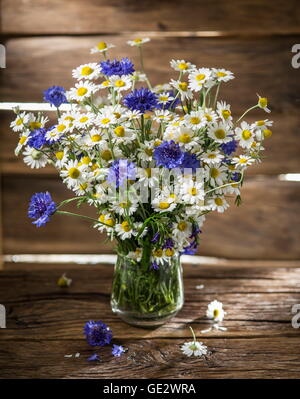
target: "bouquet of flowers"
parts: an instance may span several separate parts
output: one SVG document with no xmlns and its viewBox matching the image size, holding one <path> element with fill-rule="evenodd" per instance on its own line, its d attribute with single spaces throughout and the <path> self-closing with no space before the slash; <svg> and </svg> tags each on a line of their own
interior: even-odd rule
<svg viewBox="0 0 300 399">
<path fill-rule="evenodd" d="M 246 169 L 260 159 L 264 139 L 270 136 L 272 121 L 265 119 L 250 123 L 242 119 L 249 111 L 259 107 L 269 113 L 267 98 L 259 96 L 256 104 L 234 122 L 229 104 L 218 99 L 220 86 L 234 78 L 233 73 L 224 69 L 199 67 L 185 60 L 171 60 L 173 77 L 168 83 L 152 86 L 144 68 L 142 46 L 151 39 L 144 38 L 127 42 L 136 47 L 140 55 L 140 70 L 127 58 L 109 60 L 108 53 L 113 45 L 100 42 L 90 53 L 102 55 L 102 60 L 81 65 L 71 72 L 76 80 L 75 86 L 68 91 L 58 86 L 51 87 L 44 92 L 44 99 L 57 108 L 57 123 L 47 127 L 48 118 L 40 114 L 27 113 L 15 108 L 17 116 L 10 127 L 20 135 L 15 154 L 22 153 L 26 164 L 33 168 L 40 168 L 50 164 L 54 166 L 65 184 L 76 196 L 56 205 L 48 192 L 34 194 L 30 203 L 28 215 L 38 227 L 43 226 L 54 213 L 86 217 L 61 210 L 69 202 L 87 203 L 95 208 L 94 227 L 116 241 L 118 257 L 113 287 L 113 309 L 122 313 L 153 315 L 160 317 L 173 313 L 182 305 L 182 285 L 178 276 L 180 254 L 194 254 L 197 250 L 200 230 L 207 214 L 214 211 L 222 213 L 229 207 L 228 198 L 233 196 L 237 205 L 241 202 L 240 190 Z"/>
</svg>

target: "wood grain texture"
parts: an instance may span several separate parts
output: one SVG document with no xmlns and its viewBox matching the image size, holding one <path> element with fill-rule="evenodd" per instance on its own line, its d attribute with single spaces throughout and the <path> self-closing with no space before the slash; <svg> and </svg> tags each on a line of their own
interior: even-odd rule
<svg viewBox="0 0 300 399">
<path fill-rule="evenodd" d="M 300 300 L 300 269 L 236 268 L 188 266 L 184 267 L 186 303 L 181 312 L 167 324 L 154 330 L 139 329 L 124 324 L 110 311 L 109 296 L 113 270 L 111 266 L 97 265 L 67 271 L 74 283 L 67 290 L 56 286 L 57 279 L 64 270 L 10 271 L 0 273 L 0 303 L 5 304 L 8 316 L 6 329 L 0 329 L 0 360 L 1 378 L 130 378 L 255 378 L 298 378 L 300 371 L 300 350 L 299 331 L 291 326 L 291 307 Z M 102 362 L 91 364 L 85 360 L 93 351 L 86 343 L 82 335 L 82 328 L 87 319 L 100 319 L 106 321 L 114 333 L 113 342 L 129 348 L 128 352 L 119 359 L 113 358 L 109 346 L 100 350 Z M 208 333 L 200 333 L 210 325 L 205 316 L 207 304 L 216 298 L 222 301 L 227 312 L 223 325 L 229 329 L 224 332 L 214 330 Z M 180 345 L 190 339 L 189 325 L 192 325 L 198 338 L 208 346 L 210 353 L 204 358 L 187 359 L 180 351 Z M 80 352 L 80 358 L 63 358 L 68 354 L 74 354 Z M 205 284 L 202 290 L 195 289 L 197 284 Z"/>
<path fill-rule="evenodd" d="M 2 0 L 2 32 L 8 34 L 37 34 L 72 33 L 76 34 L 91 33 L 118 33 L 122 31 L 190 31 L 258 32 L 269 33 L 273 31 L 292 32 L 299 29 L 300 16 L 299 3 L 295 0 L 286 1 L 278 0 L 271 2 L 256 0 L 233 0 L 226 2 L 219 0 L 212 2 L 208 0 L 181 0 L 176 2 L 176 7 L 171 0 L 147 0 L 142 2 L 134 0 L 97 0 L 87 0 L 83 2 L 79 0 L 67 1 L 53 0 L 49 1 L 43 0 Z"/>
<path fill-rule="evenodd" d="M 294 112 L 278 113 L 273 113 L 268 117 L 274 121 L 273 134 L 271 138 L 265 141 L 265 150 L 263 154 L 263 162 L 250 168 L 247 172 L 248 176 L 261 175 L 275 175 L 285 173 L 295 173 L 300 172 L 300 163 L 299 159 L 300 149 L 300 142 L 299 137 L 300 133 L 299 114 L 296 110 Z M 2 122 L 0 125 L 0 161 L 2 164 L 2 173 L 6 175 L 32 175 L 36 176 L 47 175 L 57 176 L 56 168 L 49 167 L 38 169 L 31 169 L 24 164 L 22 156 L 16 157 L 14 153 L 18 138 L 17 134 L 12 132 L 9 126 L 14 117 L 13 112 L 2 112 L 0 115 Z M 266 117 L 260 113 L 254 113 L 245 119 L 250 122 Z M 54 118 L 53 113 L 49 113 Z"/>
<path fill-rule="evenodd" d="M 268 97 L 270 101 L 272 110 L 279 113 L 285 112 L 289 113 L 299 108 L 300 100 L 300 83 L 298 70 L 291 67 L 291 46 L 299 41 L 298 36 L 270 38 L 244 38 L 244 39 L 184 37 L 157 38 L 145 46 L 145 66 L 153 83 L 163 83 L 177 77 L 177 73 L 172 73 L 169 64 L 171 59 L 185 59 L 199 66 L 228 68 L 234 72 L 237 78 L 230 83 L 225 84 L 221 91 L 221 98 L 231 103 L 233 112 L 238 114 L 244 111 L 257 102 L 256 93 Z M 7 41 L 7 68 L 1 71 L 1 101 L 42 101 L 42 91 L 54 84 L 62 85 L 68 88 L 76 82 L 71 76 L 71 70 L 81 64 L 98 60 L 98 55 L 89 55 L 89 49 L 104 37 L 48 37 L 12 39 Z M 138 65 L 138 54 L 135 48 L 129 46 L 124 43 L 129 37 L 109 37 L 104 38 L 109 42 L 116 44 L 117 48 L 113 49 L 110 57 L 128 56 Z M 262 110 L 261 116 L 265 116 Z"/>
<path fill-rule="evenodd" d="M 242 195 L 243 203 L 241 207 L 233 206 L 223 214 L 213 213 L 209 215 L 203 229 L 199 254 L 220 257 L 240 259 L 300 259 L 299 236 L 299 209 L 300 187 L 299 182 L 287 182 L 279 181 L 275 178 L 248 180 L 243 187 Z M 3 176 L 3 215 L 4 237 L 4 253 L 104 253 L 111 252 L 113 247 L 112 243 L 104 243 L 104 235 L 100 235 L 96 230 L 90 227 L 90 223 L 80 219 L 58 215 L 44 227 L 38 230 L 27 217 L 27 208 L 29 199 L 33 193 L 49 190 L 57 202 L 71 197 L 71 193 L 60 181 L 46 176 L 34 179 L 25 176 L 19 177 Z M 80 213 L 95 216 L 93 208 L 87 206 L 80 209 Z"/>
</svg>

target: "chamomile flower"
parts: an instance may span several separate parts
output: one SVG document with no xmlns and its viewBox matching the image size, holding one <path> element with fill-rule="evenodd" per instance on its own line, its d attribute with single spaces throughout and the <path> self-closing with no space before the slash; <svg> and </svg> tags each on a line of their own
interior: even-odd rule
<svg viewBox="0 0 300 399">
<path fill-rule="evenodd" d="M 157 171 L 153 168 L 148 167 L 146 168 L 138 168 L 137 173 L 137 177 L 138 181 L 142 183 L 148 187 L 157 187 L 159 183 L 159 177 Z"/>
<path fill-rule="evenodd" d="M 175 132 L 175 140 L 180 146 L 184 146 L 187 150 L 192 146 L 192 147 L 198 144 L 197 143 L 195 140 L 195 132 L 191 128 L 184 126 L 180 126 Z"/>
<path fill-rule="evenodd" d="M 136 236 L 138 232 L 135 230 L 133 228 L 128 221 L 127 222 L 126 220 L 121 223 L 117 224 L 116 223 L 115 230 L 119 237 L 123 240 L 130 238 L 133 236 Z"/>
<path fill-rule="evenodd" d="M 257 94 L 258 98 L 258 104 L 257 104 L 259 108 L 262 108 L 265 112 L 270 113 L 271 111 L 268 107 L 268 99 L 265 97 L 261 97 L 261 96 Z"/>
<path fill-rule="evenodd" d="M 114 128 L 113 129 L 111 134 L 113 142 L 120 143 L 129 143 L 136 139 L 136 135 L 134 131 L 131 129 L 130 129 L 125 125 L 119 125 Z"/>
<path fill-rule="evenodd" d="M 46 166 L 48 162 L 48 157 L 42 153 L 42 152 L 28 146 L 24 150 L 23 154 L 24 158 L 24 163 L 32 168 L 41 168 Z"/>
<path fill-rule="evenodd" d="M 160 110 L 155 110 L 154 114 L 153 119 L 154 120 L 159 123 L 166 122 L 172 120 L 173 116 L 171 112 L 167 110 L 163 110 L 164 109 Z"/>
<path fill-rule="evenodd" d="M 198 130 L 205 126 L 206 124 L 206 119 L 203 118 L 203 113 L 200 111 L 192 111 L 188 114 L 186 114 L 184 118 L 185 120 L 186 125 L 190 128 L 194 130 Z"/>
<path fill-rule="evenodd" d="M 110 80 L 105 80 L 101 82 L 99 86 L 100 88 L 101 89 L 106 89 L 112 87 L 112 84 Z"/>
<path fill-rule="evenodd" d="M 223 198 L 221 196 L 217 196 L 213 198 L 208 200 L 208 203 L 212 211 L 216 211 L 215 210 L 220 213 L 223 213 L 229 206 L 228 202 Z"/>
<path fill-rule="evenodd" d="M 163 105 L 164 106 L 169 103 L 173 101 L 174 101 L 175 97 L 168 92 L 161 92 L 163 93 L 159 93 L 157 97 L 158 99 L 158 103 Z"/>
<path fill-rule="evenodd" d="M 217 112 L 223 122 L 227 123 L 231 123 L 232 119 L 233 119 L 231 114 L 230 105 L 225 102 L 221 101 L 217 103 Z"/>
<path fill-rule="evenodd" d="M 64 134 L 68 130 L 66 125 L 63 124 L 59 124 L 54 126 L 53 125 L 52 129 L 48 129 L 45 136 L 46 140 L 48 140 L 51 144 L 59 141 Z"/>
<path fill-rule="evenodd" d="M 196 339 L 193 329 L 190 327 L 193 337 L 193 341 L 184 343 L 181 347 L 182 352 L 187 356 L 189 357 L 193 356 L 197 357 L 204 356 L 208 354 L 208 348 L 202 342 L 198 342 Z"/>
<path fill-rule="evenodd" d="M 115 221 L 113 217 L 110 213 L 101 213 L 98 218 L 98 219 L 100 223 L 97 224 L 96 223 L 94 227 L 98 229 L 100 232 L 107 231 L 112 231 L 115 225 Z"/>
<path fill-rule="evenodd" d="M 85 64 L 81 65 L 72 71 L 72 75 L 75 79 L 79 80 L 83 79 L 92 80 L 96 79 L 100 77 L 100 71 L 99 64 L 95 63 L 88 63 L 90 64 Z"/>
<path fill-rule="evenodd" d="M 19 140 L 16 148 L 15 149 L 15 155 L 18 156 L 20 152 L 23 148 L 27 144 L 30 139 L 31 130 L 26 130 L 24 131 L 23 131 L 19 138 Z"/>
<path fill-rule="evenodd" d="M 71 100 L 79 101 L 83 101 L 88 98 L 93 94 L 97 92 L 98 91 L 98 87 L 94 84 L 89 82 L 90 81 L 81 81 L 77 83 L 76 83 L 74 88 L 71 88 L 67 93 L 67 98 Z"/>
<path fill-rule="evenodd" d="M 103 108 L 100 113 L 99 113 L 95 119 L 95 124 L 100 127 L 105 128 L 106 128 L 116 123 L 116 118 L 114 114 L 109 109 Z"/>
<path fill-rule="evenodd" d="M 227 82 L 230 80 L 234 79 L 234 76 L 232 72 L 224 69 L 219 69 L 213 68 L 213 72 L 215 77 L 218 83 L 219 82 Z"/>
<path fill-rule="evenodd" d="M 83 166 L 80 166 L 78 161 L 71 160 L 65 165 L 64 169 L 61 170 L 60 174 L 64 181 L 64 183 L 66 183 L 69 188 L 77 188 L 80 184 L 84 182 L 83 171 L 82 173 Z"/>
<path fill-rule="evenodd" d="M 55 155 L 55 166 L 61 170 L 68 161 L 68 149 L 66 148 L 63 149 L 59 151 L 56 151 L 54 155 Z"/>
<path fill-rule="evenodd" d="M 131 200 L 125 198 L 124 200 L 120 199 L 117 199 L 113 197 L 108 197 L 109 202 L 111 203 L 110 208 L 113 211 L 119 215 L 129 215 L 129 216 L 135 213 L 138 207 L 138 203 Z"/>
<path fill-rule="evenodd" d="M 195 204 L 202 200 L 204 200 L 204 191 L 203 184 L 201 183 L 196 183 L 192 181 L 190 182 L 186 181 L 181 188 L 181 193 L 180 191 L 182 201 L 185 203 L 190 204 Z"/>
<path fill-rule="evenodd" d="M 223 185 L 227 178 L 227 169 L 226 167 L 221 165 L 222 164 L 216 164 L 214 165 L 205 165 L 205 170 L 209 184 L 214 187 Z"/>
<path fill-rule="evenodd" d="M 132 80 L 130 76 L 125 76 L 112 75 L 114 76 L 110 76 L 109 80 L 111 84 L 111 88 L 112 87 L 118 92 L 125 91 L 130 89 L 132 85 Z"/>
<path fill-rule="evenodd" d="M 264 130 L 262 129 L 267 129 L 273 125 L 273 121 L 271 121 L 267 119 L 263 120 L 259 120 L 253 123 L 252 126 L 253 128 Z"/>
<path fill-rule="evenodd" d="M 74 126 L 79 129 L 84 128 L 82 129 L 90 127 L 94 122 L 95 121 L 95 117 L 93 113 L 78 113 L 74 122 Z"/>
<path fill-rule="evenodd" d="M 218 150 L 212 151 L 209 150 L 207 151 L 201 155 L 201 160 L 207 164 L 211 165 L 220 163 L 224 157 Z"/>
<path fill-rule="evenodd" d="M 201 117 L 206 120 L 207 124 L 212 124 L 217 122 L 218 117 L 216 113 L 213 109 L 209 108 L 204 108 L 206 109 L 202 110 L 203 116 Z"/>
<path fill-rule="evenodd" d="M 29 115 L 25 112 L 23 112 L 18 114 L 15 120 L 10 123 L 10 127 L 14 132 L 18 132 L 21 131 L 26 128 L 26 126 L 29 121 Z"/>
<path fill-rule="evenodd" d="M 232 132 L 225 123 L 215 123 L 210 126 L 209 127 L 207 132 L 208 136 L 218 143 L 224 143 L 228 142 L 232 140 Z"/>
<path fill-rule="evenodd" d="M 142 248 L 137 248 L 135 249 L 137 250 L 128 252 L 127 257 L 137 262 L 140 262 L 142 258 Z"/>
<path fill-rule="evenodd" d="M 255 163 L 255 159 L 254 159 L 249 156 L 245 155 L 241 155 L 237 157 L 234 157 L 232 160 L 232 161 L 236 166 L 242 169 Z"/>
<path fill-rule="evenodd" d="M 72 132 L 74 128 L 75 127 L 74 122 L 77 117 L 77 112 L 73 111 L 71 112 L 67 112 L 62 114 L 58 121 L 58 124 L 62 124 L 66 126 L 68 132 Z"/>
<path fill-rule="evenodd" d="M 250 148 L 256 136 L 253 130 L 252 126 L 250 126 L 247 122 L 243 121 L 241 124 L 241 127 L 237 127 L 235 130 L 235 136 L 239 141 L 239 145 L 243 148 Z"/>
<path fill-rule="evenodd" d="M 176 216 L 176 221 L 172 226 L 172 232 L 174 236 L 176 239 L 181 240 L 185 240 L 192 235 L 192 223 L 185 219 L 178 216 Z"/>
<path fill-rule="evenodd" d="M 188 83 L 180 81 L 176 81 L 172 79 L 170 83 L 172 87 L 176 89 L 179 93 L 182 102 L 183 101 L 186 99 L 191 99 L 193 96 L 191 89 L 190 91 L 189 88 Z"/>
<path fill-rule="evenodd" d="M 194 69 L 195 69 L 195 65 L 189 62 L 187 62 L 183 60 L 171 60 L 170 63 L 171 67 L 175 70 L 180 72 L 184 74 Z"/>
<path fill-rule="evenodd" d="M 135 38 L 135 39 L 127 41 L 127 44 L 131 45 L 129 46 L 134 46 L 138 47 L 148 42 L 150 42 L 150 38 Z"/>
<path fill-rule="evenodd" d="M 175 209 L 177 205 L 176 202 L 176 196 L 168 191 L 169 190 L 166 190 L 152 200 L 152 206 L 155 211 L 160 213 L 162 212 L 166 212 L 166 211 L 170 212 Z"/>
<path fill-rule="evenodd" d="M 134 71 L 132 75 L 131 76 L 132 80 L 136 82 L 143 82 L 147 81 L 147 77 L 146 74 L 140 71 Z"/>
<path fill-rule="evenodd" d="M 211 76 L 211 70 L 207 68 L 201 68 L 195 70 L 190 73 L 188 77 L 189 83 L 189 88 L 193 91 L 197 92 L 201 90 L 206 84 L 209 80 Z"/>
<path fill-rule="evenodd" d="M 215 300 L 208 304 L 206 315 L 209 319 L 213 319 L 216 322 L 222 322 L 226 314 L 226 313 L 223 309 L 223 304 L 220 302 L 216 300 Z"/>
<path fill-rule="evenodd" d="M 104 53 L 110 49 L 115 47 L 115 45 L 111 44 L 101 41 L 95 47 L 91 48 L 91 54 L 100 53 Z"/>
</svg>

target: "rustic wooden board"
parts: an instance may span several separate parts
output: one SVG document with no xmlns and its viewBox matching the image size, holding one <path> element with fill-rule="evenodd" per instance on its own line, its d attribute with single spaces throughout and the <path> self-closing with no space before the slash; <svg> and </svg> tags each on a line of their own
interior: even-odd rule
<svg viewBox="0 0 300 399">
<path fill-rule="evenodd" d="M 242 193 L 243 203 L 239 208 L 233 205 L 230 209 L 223 214 L 209 214 L 203 229 L 202 241 L 199 250 L 199 254 L 220 257 L 240 259 L 300 259 L 299 234 L 299 207 L 300 187 L 299 182 L 286 182 L 280 181 L 275 178 L 267 178 L 250 180 L 244 184 Z M 52 221 L 42 228 L 38 229 L 32 225 L 27 217 L 28 201 L 33 193 L 49 190 L 57 202 L 70 197 L 72 193 L 58 180 L 46 176 L 34 179 L 26 176 L 15 177 L 9 176 L 3 176 L 3 215 L 4 237 L 4 253 L 14 254 L 19 253 L 104 253 L 111 252 L 113 247 L 111 243 L 104 244 L 104 235 L 100 235 L 96 230 L 90 227 L 90 222 L 79 219 L 63 216 L 55 216 Z M 92 207 L 82 207 L 81 213 L 94 216 Z"/>
<path fill-rule="evenodd" d="M 140 1 L 104 0 L 97 1 L 87 0 L 84 3 L 80 0 L 67 1 L 53 0 L 49 1 L 31 0 L 2 0 L 2 32 L 9 34 L 35 34 L 72 33 L 76 34 L 89 33 L 118 33 L 122 31 L 216 31 L 235 32 L 259 32 L 268 33 L 276 31 L 291 32 L 298 30 L 300 20 L 299 3 L 295 0 L 286 1 L 278 0 L 271 2 L 262 2 L 258 0 L 235 0 L 228 2 L 217 0 L 213 2 L 206 0 L 188 0 L 176 2 L 176 7 L 173 2 L 169 0 Z"/>
<path fill-rule="evenodd" d="M 286 173 L 295 173 L 300 172 L 300 164 L 299 160 L 300 148 L 300 143 L 299 138 L 300 132 L 299 115 L 297 111 L 293 112 L 280 113 L 273 113 L 268 117 L 274 121 L 273 136 L 269 139 L 265 141 L 265 150 L 263 154 L 264 159 L 262 163 L 256 166 L 252 166 L 248 171 L 248 175 L 260 175 L 265 174 L 272 175 Z M 38 169 L 33 169 L 29 168 L 24 164 L 22 156 L 16 157 L 14 153 L 18 138 L 17 134 L 11 131 L 9 125 L 14 116 L 12 112 L 3 112 L 0 115 L 2 122 L 0 126 L 0 139 L 1 143 L 0 150 L 0 162 L 2 162 L 2 173 L 8 175 L 16 174 L 21 175 L 42 175 L 46 174 L 57 175 L 55 168 L 49 167 Z M 246 119 L 250 122 L 266 116 L 259 113 L 253 113 Z"/>
<path fill-rule="evenodd" d="M 163 83 L 178 75 L 171 72 L 169 65 L 171 59 L 186 59 L 200 66 L 228 68 L 236 74 L 237 79 L 225 85 L 221 92 L 221 98 L 230 102 L 235 113 L 243 112 L 257 101 L 256 93 L 269 97 L 272 109 L 278 113 L 295 111 L 299 106 L 300 81 L 298 70 L 291 67 L 291 47 L 299 40 L 298 36 L 233 39 L 229 38 L 171 37 L 158 37 L 145 47 L 145 64 L 153 83 Z M 62 85 L 68 88 L 75 83 L 71 75 L 71 69 L 81 64 L 99 59 L 98 55 L 89 55 L 89 49 L 103 37 L 98 37 L 43 37 L 12 39 L 7 41 L 7 68 L 1 71 L 1 101 L 42 101 L 42 91 L 54 84 Z M 109 36 L 104 39 L 114 43 L 118 46 L 112 52 L 112 56 L 129 56 L 134 62 L 138 64 L 137 50 L 125 44 L 129 36 L 115 37 Z M 265 116 L 262 110 L 261 116 Z"/>
<path fill-rule="evenodd" d="M 291 307 L 300 300 L 300 269 L 238 268 L 186 266 L 184 271 L 186 303 L 181 312 L 169 323 L 154 330 L 139 329 L 126 325 L 111 313 L 109 302 L 110 285 L 113 271 L 111 266 L 97 265 L 68 270 L 68 274 L 74 281 L 69 289 L 58 288 L 55 282 L 64 270 L 8 271 L 0 273 L 0 300 L 7 308 L 7 329 L 0 329 L 0 358 L 1 378 L 107 378 L 137 376 L 141 378 L 299 378 L 300 372 L 299 354 L 300 350 L 299 331 L 291 326 Z M 109 324 L 114 333 L 114 342 L 129 348 L 128 352 L 117 360 L 111 356 L 109 346 L 100 350 L 102 362 L 89 364 L 85 359 L 94 352 L 86 343 L 82 334 L 82 328 L 87 319 L 101 319 Z M 210 325 L 205 316 L 207 303 L 216 298 L 222 301 L 227 314 L 223 324 L 229 329 L 225 332 L 215 331 L 206 334 L 200 331 Z M 192 325 L 199 340 L 203 341 L 210 349 L 210 354 L 204 358 L 187 359 L 180 351 L 180 345 L 190 339 L 189 325 Z M 80 358 L 63 358 L 67 354 L 74 354 L 80 352 Z M 197 284 L 205 284 L 202 290 L 195 289 Z"/>
</svg>

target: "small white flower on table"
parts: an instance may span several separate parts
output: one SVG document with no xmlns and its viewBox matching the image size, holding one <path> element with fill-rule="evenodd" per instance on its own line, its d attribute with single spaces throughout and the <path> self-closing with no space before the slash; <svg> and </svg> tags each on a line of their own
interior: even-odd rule
<svg viewBox="0 0 300 399">
<path fill-rule="evenodd" d="M 216 300 L 215 300 L 208 304 L 206 315 L 208 318 L 213 320 L 214 322 L 213 326 L 207 329 L 201 331 L 201 333 L 205 333 L 209 332 L 213 329 L 219 330 L 221 331 L 225 331 L 228 329 L 224 327 L 219 325 L 220 322 L 222 322 L 226 314 L 226 313 L 223 309 L 223 303 Z"/>
<path fill-rule="evenodd" d="M 198 342 L 196 339 L 193 329 L 190 327 L 193 337 L 194 340 L 193 341 L 184 343 L 181 347 L 182 352 L 187 356 L 190 357 L 194 355 L 195 357 L 200 356 L 207 355 L 208 353 L 208 348 L 202 342 Z"/>
</svg>

